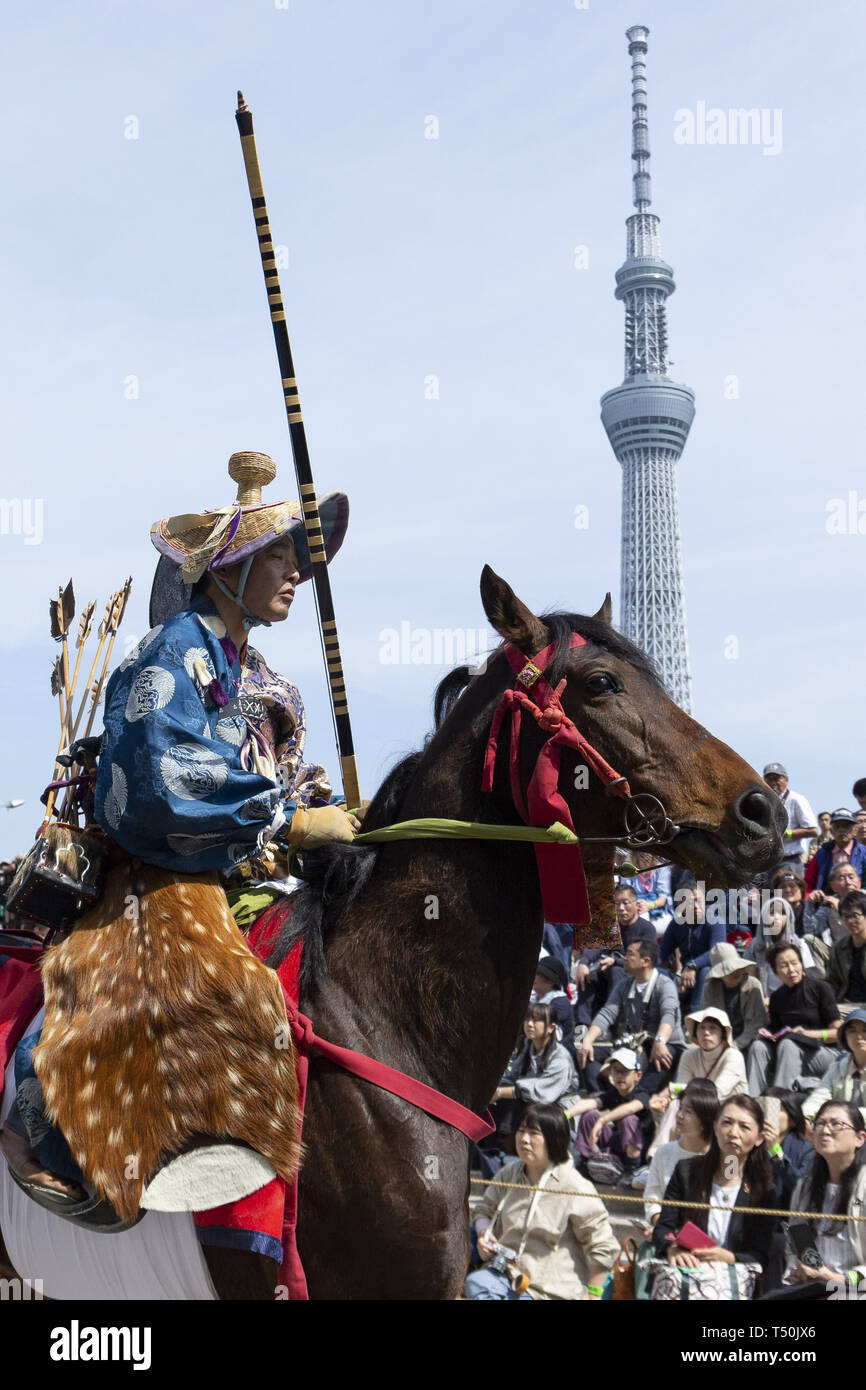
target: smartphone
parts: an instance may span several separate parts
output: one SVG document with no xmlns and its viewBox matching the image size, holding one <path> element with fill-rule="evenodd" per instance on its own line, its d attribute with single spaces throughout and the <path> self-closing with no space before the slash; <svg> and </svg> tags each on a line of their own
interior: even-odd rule
<svg viewBox="0 0 866 1390">
<path fill-rule="evenodd" d="M 759 1103 L 764 1113 L 765 1121 L 774 1127 L 777 1134 L 779 1132 L 781 1112 L 781 1102 L 778 1097 L 770 1096 L 760 1096 Z"/>
<path fill-rule="evenodd" d="M 811 1223 L 807 1221 L 798 1221 L 788 1223 L 788 1233 L 794 1252 L 801 1263 L 810 1268 L 820 1268 L 822 1262 L 817 1249 L 817 1239 L 815 1231 Z"/>
</svg>

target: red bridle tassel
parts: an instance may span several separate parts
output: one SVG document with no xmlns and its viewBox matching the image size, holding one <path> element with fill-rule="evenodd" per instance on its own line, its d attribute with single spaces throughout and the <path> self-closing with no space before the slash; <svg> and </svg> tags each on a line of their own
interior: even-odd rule
<svg viewBox="0 0 866 1390">
<path fill-rule="evenodd" d="M 584 866 L 591 917 L 590 925 L 574 927 L 574 950 L 581 951 L 588 949 L 603 949 L 614 951 L 622 951 L 622 940 L 615 909 L 613 865 L 611 860 L 590 860 L 585 852 Z"/>
</svg>

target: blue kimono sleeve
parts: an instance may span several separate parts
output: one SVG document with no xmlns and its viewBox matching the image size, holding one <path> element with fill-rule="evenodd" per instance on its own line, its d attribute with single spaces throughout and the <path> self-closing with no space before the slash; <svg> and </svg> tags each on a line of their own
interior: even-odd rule
<svg viewBox="0 0 866 1390">
<path fill-rule="evenodd" d="M 277 834 L 294 813 L 297 803 L 270 779 L 241 767 L 242 719 L 221 717 L 219 706 L 205 707 L 210 698 L 185 667 L 183 653 L 175 643 L 154 643 L 128 672 L 116 672 L 109 683 L 96 798 L 96 819 L 120 846 L 149 863 L 187 873 L 227 868 L 251 856 Z"/>
</svg>

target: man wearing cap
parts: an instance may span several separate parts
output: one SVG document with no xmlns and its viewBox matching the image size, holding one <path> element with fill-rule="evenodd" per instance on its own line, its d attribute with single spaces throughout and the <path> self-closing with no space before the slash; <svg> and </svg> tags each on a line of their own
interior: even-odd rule
<svg viewBox="0 0 866 1390">
<path fill-rule="evenodd" d="M 822 846 L 807 865 L 804 880 L 808 895 L 816 890 L 823 891 L 833 868 L 841 863 L 850 863 L 861 877 L 861 883 L 866 865 L 866 846 L 857 842 L 854 834 L 856 822 L 853 813 L 844 807 L 832 812 L 830 826 L 832 841 Z"/>
<path fill-rule="evenodd" d="M 818 1087 L 810 1092 L 803 1103 L 803 1115 L 811 1122 L 823 1104 L 829 1101 L 843 1101 L 858 1106 L 866 1122 L 866 1008 L 860 1007 L 849 1013 L 839 1028 L 837 1035 L 837 1044 L 842 1054 L 835 1057 L 821 1078 Z"/>
<path fill-rule="evenodd" d="M 720 942 L 710 951 L 710 968 L 704 987 L 702 1002 L 705 1007 L 722 1010 L 730 1020 L 734 1046 L 744 1055 L 761 1029 L 767 1027 L 768 1019 L 756 963 L 742 959 L 733 945 L 727 942 Z"/>
<path fill-rule="evenodd" d="M 599 1084 L 600 1095 L 575 1101 L 565 1112 L 569 1118 L 580 1116 L 574 1149 L 580 1167 L 596 1182 L 615 1184 L 626 1174 L 633 1174 L 641 1165 L 654 1132 L 654 1115 L 650 1101 L 656 1087 L 643 1075 L 641 1058 L 635 1050 L 621 1045 L 613 1051 L 600 1073 Z"/>
<path fill-rule="evenodd" d="M 763 770 L 764 779 L 783 804 L 788 815 L 788 826 L 784 834 L 784 853 L 781 866 L 793 868 L 801 877 L 804 856 L 810 840 L 818 835 L 818 827 L 816 817 L 807 799 L 789 788 L 787 771 L 781 763 L 769 763 Z"/>
</svg>

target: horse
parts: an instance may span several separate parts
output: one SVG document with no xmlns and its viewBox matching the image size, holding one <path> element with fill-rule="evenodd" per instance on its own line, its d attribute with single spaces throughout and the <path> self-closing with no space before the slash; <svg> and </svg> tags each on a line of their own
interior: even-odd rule
<svg viewBox="0 0 866 1390">
<path fill-rule="evenodd" d="M 498 841 L 414 839 L 375 845 L 327 845 L 303 857 L 304 886 L 293 897 L 267 963 L 275 967 L 303 940 L 299 1003 L 320 1037 L 376 1058 L 483 1113 L 512 1053 L 530 994 L 543 931 L 542 893 L 532 844 Z M 712 887 L 738 887 L 778 860 L 785 820 L 782 805 L 747 762 L 670 701 L 649 659 L 611 625 L 610 595 L 593 617 L 561 612 L 536 616 L 487 565 L 481 575 L 481 598 L 487 618 L 504 643 L 475 672 L 462 666 L 442 680 L 435 695 L 435 733 L 391 772 L 367 809 L 364 831 L 427 816 L 514 826 L 523 824 L 515 798 L 515 774 L 523 797 L 550 731 L 525 718 L 511 768 L 506 737 L 500 737 L 488 790 L 482 788 L 483 769 L 495 711 L 515 679 L 508 648 L 529 659 L 553 647 L 546 680 L 560 692 L 562 708 L 600 757 L 627 779 L 632 795 L 658 798 L 670 830 L 663 853 Z M 392 1094 L 349 1074 L 315 1053 L 310 1057 L 299 1191 L 298 1244 L 311 1299 L 454 1299 L 460 1295 L 469 1257 L 469 1141 L 462 1133 Z M 623 803 L 595 776 L 577 776 L 578 753 L 564 749 L 557 783 L 589 862 L 612 866 L 612 846 L 623 839 Z M 206 1248 L 203 1256 L 216 1297 L 274 1298 L 274 1265 L 262 1255 Z M 182 1214 L 150 1213 L 140 1226 L 121 1234 L 90 1237 L 101 1243 L 124 1241 L 159 1221 L 159 1239 L 194 1240 Z"/>
</svg>

